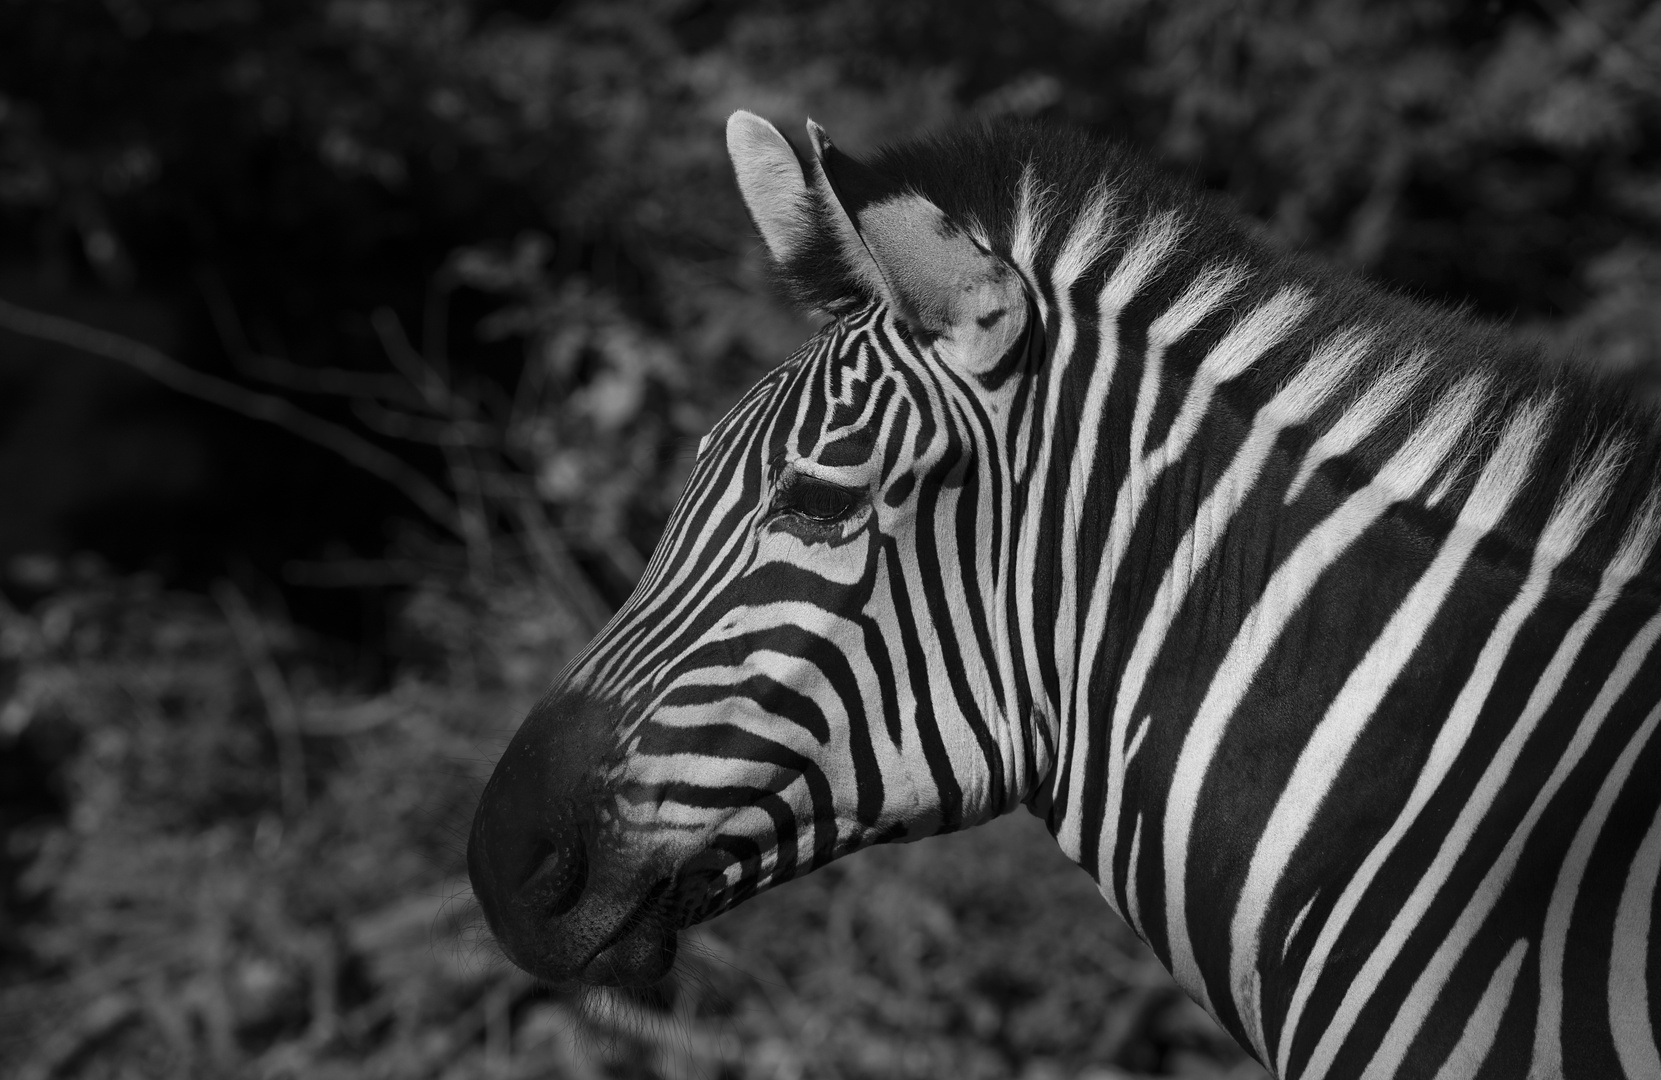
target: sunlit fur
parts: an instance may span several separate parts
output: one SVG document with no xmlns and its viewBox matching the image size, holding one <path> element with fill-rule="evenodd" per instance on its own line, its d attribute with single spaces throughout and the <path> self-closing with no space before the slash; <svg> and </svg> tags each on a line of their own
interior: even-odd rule
<svg viewBox="0 0 1661 1080">
<path fill-rule="evenodd" d="M 1656 420 L 1584 376 L 1552 369 L 1500 331 L 1384 293 L 1267 245 L 1234 216 L 1112 146 L 1031 128 L 1000 128 L 898 147 L 869 162 L 895 191 L 922 194 L 1026 282 L 1032 322 L 996 378 L 970 376 L 896 317 L 856 266 L 824 198 L 793 207 L 802 240 L 777 269 L 786 293 L 829 318 L 822 332 L 748 394 L 705 440 L 687 491 L 637 592 L 573 668 L 563 692 L 609 703 L 617 718 L 605 820 L 676 871 L 681 923 L 691 923 L 862 845 L 973 825 L 1027 803 L 1197 1000 L 1277 1074 L 1290 1077 L 1657 1075 L 1657 881 L 1661 852 L 1661 598 Z M 780 490 L 801 473 L 867 493 L 851 519 L 826 529 L 777 508 Z"/>
</svg>

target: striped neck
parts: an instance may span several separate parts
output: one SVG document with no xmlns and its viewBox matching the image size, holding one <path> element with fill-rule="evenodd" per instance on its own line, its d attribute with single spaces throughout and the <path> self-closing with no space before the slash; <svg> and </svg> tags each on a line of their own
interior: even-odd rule
<svg viewBox="0 0 1661 1080">
<path fill-rule="evenodd" d="M 1532 740 L 1579 747 L 1606 725 L 1632 739 L 1661 692 L 1652 649 L 1658 623 L 1656 431 L 1652 420 L 1581 378 L 1555 371 L 1496 332 L 1274 259 L 1241 240 L 1221 255 L 1193 251 L 1195 227 L 1171 215 L 1116 225 L 1108 198 L 1080 212 L 1047 275 L 1033 274 L 1050 348 L 1013 419 L 1017 494 L 1012 620 L 1034 709 L 1055 746 L 1050 782 L 1033 797 L 1059 842 L 1196 997 L 1270 1061 L 1277 1026 L 1289 1037 L 1340 940 L 1370 950 L 1350 916 L 1394 893 L 1377 876 L 1436 799 L 1495 800 L 1457 774 L 1491 751 L 1516 755 Z M 1584 658 L 1592 627 L 1625 643 Z M 1508 809 L 1493 820 L 1525 838 L 1533 825 Z M 1590 715 L 1599 693 L 1621 706 Z M 1487 711 L 1510 679 L 1521 689 Z"/>
</svg>

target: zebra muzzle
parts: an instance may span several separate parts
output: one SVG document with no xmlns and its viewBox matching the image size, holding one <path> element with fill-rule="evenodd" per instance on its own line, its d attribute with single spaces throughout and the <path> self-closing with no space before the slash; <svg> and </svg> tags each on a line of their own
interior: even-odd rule
<svg viewBox="0 0 1661 1080">
<path fill-rule="evenodd" d="M 530 973 L 553 984 L 645 985 L 662 978 L 673 965 L 677 945 L 671 870 L 617 834 L 597 809 L 608 804 L 598 754 L 584 744 L 584 733 L 603 718 L 579 701 L 562 700 L 557 709 L 546 704 L 534 710 L 504 753 L 482 795 L 468 839 L 468 866 L 473 888 L 491 930 L 510 961 Z"/>
<path fill-rule="evenodd" d="M 673 965 L 676 949 L 676 927 L 670 913 L 671 882 L 618 858 L 607 860 L 605 842 L 585 839 L 576 828 L 554 836 L 526 837 L 520 826 L 493 830 L 476 824 L 468 852 L 474 888 L 493 933 L 510 961 L 533 975 L 554 984 L 645 985 L 662 978 Z M 478 821 L 489 822 L 489 815 L 481 812 Z"/>
</svg>

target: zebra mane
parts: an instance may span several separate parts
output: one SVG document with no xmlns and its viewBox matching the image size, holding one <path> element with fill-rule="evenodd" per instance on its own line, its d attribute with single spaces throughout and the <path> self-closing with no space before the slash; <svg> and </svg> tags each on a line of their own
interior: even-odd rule
<svg viewBox="0 0 1661 1080">
<path fill-rule="evenodd" d="M 1488 375 L 1495 417 L 1531 401 L 1552 401 L 1552 412 L 1571 421 L 1557 424 L 1539 459 L 1544 489 L 1553 491 L 1595 463 L 1618 460 L 1620 478 L 1611 491 L 1604 521 L 1617 535 L 1661 485 L 1661 425 L 1654 408 L 1632 402 L 1627 387 L 1590 366 L 1553 363 L 1538 342 L 1511 328 L 1371 284 L 1353 271 L 1281 247 L 1228 201 L 1157 165 L 1133 147 L 1069 129 L 1005 120 L 916 139 L 877 150 L 862 160 L 886 194 L 922 194 L 988 248 L 1018 267 L 1041 293 L 1050 287 L 1045 269 L 1080 255 L 1074 225 L 1100 219 L 1116 236 L 1086 247 L 1087 266 L 1073 281 L 1075 290 L 1098 286 L 1110 276 L 1127 249 L 1123 238 L 1164 216 L 1180 224 L 1180 238 L 1151 293 L 1167 303 L 1186 282 L 1219 267 L 1243 269 L 1251 284 L 1209 332 L 1220 336 L 1234 316 L 1288 284 L 1302 287 L 1313 300 L 1309 319 L 1243 380 L 1249 391 L 1267 397 L 1288 380 L 1317 342 L 1342 331 L 1364 327 L 1373 344 L 1355 382 L 1416 354 L 1430 358 L 1425 371 L 1374 445 L 1386 445 L 1473 370 Z M 787 260 L 774 263 L 774 284 L 787 299 L 803 309 L 839 316 L 877 300 L 867 280 L 848 264 L 836 226 L 837 211 L 811 190 L 801 208 L 806 238 Z M 1362 465 L 1375 467 L 1374 452 L 1363 446 L 1354 454 Z M 1346 407 L 1345 393 L 1334 394 L 1328 419 Z M 1489 444 L 1498 438 L 1497 424 L 1484 437 Z"/>
</svg>

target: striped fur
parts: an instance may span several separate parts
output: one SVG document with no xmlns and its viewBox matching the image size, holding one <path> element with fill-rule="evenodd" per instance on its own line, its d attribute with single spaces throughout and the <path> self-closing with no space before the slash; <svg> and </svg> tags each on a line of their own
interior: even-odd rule
<svg viewBox="0 0 1661 1080">
<path fill-rule="evenodd" d="M 1657 422 L 1582 375 L 1554 370 L 1498 331 L 1399 299 L 1264 245 L 1231 215 L 1109 145 L 1023 127 L 905 145 L 858 166 L 821 139 L 798 192 L 779 138 L 743 131 L 733 145 L 770 147 L 748 190 L 788 294 L 830 317 L 823 331 L 741 400 L 704 442 L 690 484 L 638 589 L 545 705 L 604 727 L 600 796 L 577 814 L 619 880 L 650 864 L 655 891 L 630 916 L 683 927 L 861 846 L 970 826 L 1027 804 L 1188 991 L 1279 1077 L 1660 1077 L 1661 949 L 1654 929 L 1661 858 L 1661 505 Z M 994 366 L 961 360 L 952 325 L 919 325 L 895 297 L 912 288 L 869 233 L 901 215 L 939 212 L 941 245 L 998 261 L 1018 275 L 1029 304 L 1027 328 Z M 852 492 L 847 516 L 827 523 L 794 509 L 800 490 Z M 554 749 L 576 737 L 550 720 L 533 736 Z M 756 209 L 760 188 L 790 204 Z"/>
</svg>

